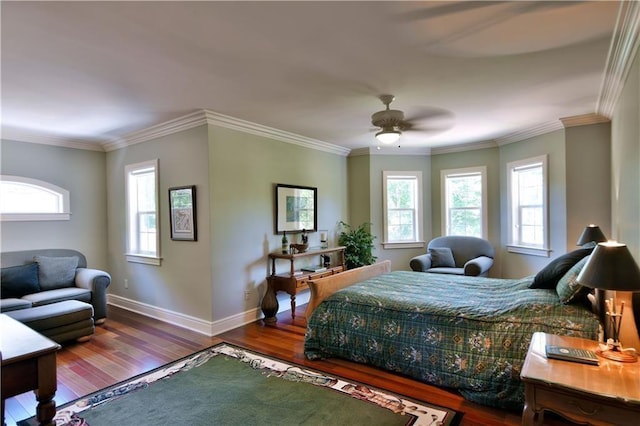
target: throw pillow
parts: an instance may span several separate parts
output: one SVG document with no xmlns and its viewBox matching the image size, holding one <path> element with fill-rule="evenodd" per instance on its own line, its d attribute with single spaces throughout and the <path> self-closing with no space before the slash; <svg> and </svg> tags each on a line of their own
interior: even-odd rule
<svg viewBox="0 0 640 426">
<path fill-rule="evenodd" d="M 54 257 L 36 256 L 33 260 L 39 264 L 39 282 L 41 290 L 50 290 L 60 288 L 69 287 L 74 285 L 76 269 L 78 264 L 78 257 Z"/>
<path fill-rule="evenodd" d="M 593 247 L 578 249 L 563 255 L 555 259 L 540 271 L 536 275 L 530 287 L 534 289 L 537 288 L 551 289 L 555 288 L 560 278 L 561 278 L 578 262 L 593 251 Z"/>
<path fill-rule="evenodd" d="M 455 261 L 452 252 L 450 248 L 429 248 L 428 251 L 431 257 L 432 261 L 432 267 L 455 267 Z"/>
<path fill-rule="evenodd" d="M 590 256 L 587 256 L 582 259 L 572 267 L 569 270 L 558 282 L 556 287 L 556 291 L 562 303 L 567 304 L 577 301 L 583 300 L 585 296 L 588 294 L 591 288 L 585 287 L 578 283 L 577 278 L 580 272 L 588 260 Z"/>
<path fill-rule="evenodd" d="M 20 298 L 28 294 L 36 293 L 40 291 L 38 279 L 38 263 L 31 263 L 29 264 L 2 268 L 0 280 L 1 284 L 1 298 Z"/>
</svg>

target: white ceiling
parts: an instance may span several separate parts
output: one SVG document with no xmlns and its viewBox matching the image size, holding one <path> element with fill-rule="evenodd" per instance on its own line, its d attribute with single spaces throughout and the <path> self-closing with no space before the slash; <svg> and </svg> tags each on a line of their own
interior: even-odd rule
<svg viewBox="0 0 640 426">
<path fill-rule="evenodd" d="M 351 149 L 376 146 L 370 115 L 384 107 L 376 96 L 389 92 L 397 97 L 391 107 L 403 110 L 407 116 L 431 116 L 417 124 L 431 131 L 405 133 L 399 142 L 402 148 L 438 148 L 497 139 L 566 117 L 596 113 L 619 6 L 617 1 L 558 2 L 361 2 L 1 2 L 2 127 L 4 135 L 36 134 L 103 145 L 137 131 L 203 109 Z"/>
</svg>

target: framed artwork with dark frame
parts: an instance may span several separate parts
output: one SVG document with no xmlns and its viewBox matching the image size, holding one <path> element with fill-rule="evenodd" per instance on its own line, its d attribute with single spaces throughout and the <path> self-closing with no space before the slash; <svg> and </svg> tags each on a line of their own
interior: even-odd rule
<svg viewBox="0 0 640 426">
<path fill-rule="evenodd" d="M 317 188 L 313 187 L 300 186 L 281 184 L 276 184 L 275 191 L 275 208 L 276 206 L 275 222 L 276 234 L 287 232 L 300 232 L 304 230 L 312 232 L 317 230 Z"/>
<path fill-rule="evenodd" d="M 171 239 L 178 241 L 197 241 L 196 212 L 196 188 L 194 184 L 190 186 L 186 186 L 169 188 L 170 219 L 171 233 Z"/>
</svg>

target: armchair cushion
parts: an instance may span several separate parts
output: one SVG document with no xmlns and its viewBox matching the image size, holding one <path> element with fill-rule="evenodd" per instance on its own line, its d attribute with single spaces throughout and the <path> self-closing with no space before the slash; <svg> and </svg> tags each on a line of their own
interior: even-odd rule
<svg viewBox="0 0 640 426">
<path fill-rule="evenodd" d="M 2 298 L 20 298 L 25 295 L 40 291 L 40 288 L 38 280 L 38 263 L 30 263 L 30 264 L 1 268 L 1 275 L 0 279 L 1 285 Z"/>
<path fill-rule="evenodd" d="M 78 258 L 74 256 L 72 257 L 58 257 L 34 256 L 34 260 L 38 265 L 40 290 L 51 290 L 61 288 L 70 287 L 74 285 L 76 270 L 78 263 Z"/>
<path fill-rule="evenodd" d="M 453 268 L 456 266 L 453 254 L 450 248 L 446 247 L 439 247 L 435 248 L 429 248 L 428 250 L 430 257 L 431 255 L 432 268 L 438 267 Z"/>
</svg>

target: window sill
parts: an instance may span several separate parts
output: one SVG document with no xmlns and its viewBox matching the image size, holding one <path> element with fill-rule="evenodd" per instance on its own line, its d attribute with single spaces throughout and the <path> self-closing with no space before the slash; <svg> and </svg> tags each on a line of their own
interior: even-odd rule
<svg viewBox="0 0 640 426">
<path fill-rule="evenodd" d="M 145 264 L 157 266 L 161 266 L 161 258 L 153 256 L 144 255 L 136 254 L 125 254 L 125 257 L 128 262 Z"/>
<path fill-rule="evenodd" d="M 416 241 L 412 242 L 383 242 L 382 245 L 384 249 L 400 249 L 419 248 L 423 248 L 425 247 L 425 243 L 420 241 Z"/>
<path fill-rule="evenodd" d="M 529 255 L 536 256 L 545 257 L 549 257 L 552 250 L 545 248 L 532 247 L 528 246 L 511 245 L 507 245 L 507 251 L 509 252 Z"/>
<path fill-rule="evenodd" d="M 0 215 L 0 221 L 6 222 L 13 221 L 66 221 L 70 220 L 70 213 L 4 213 Z"/>
</svg>

